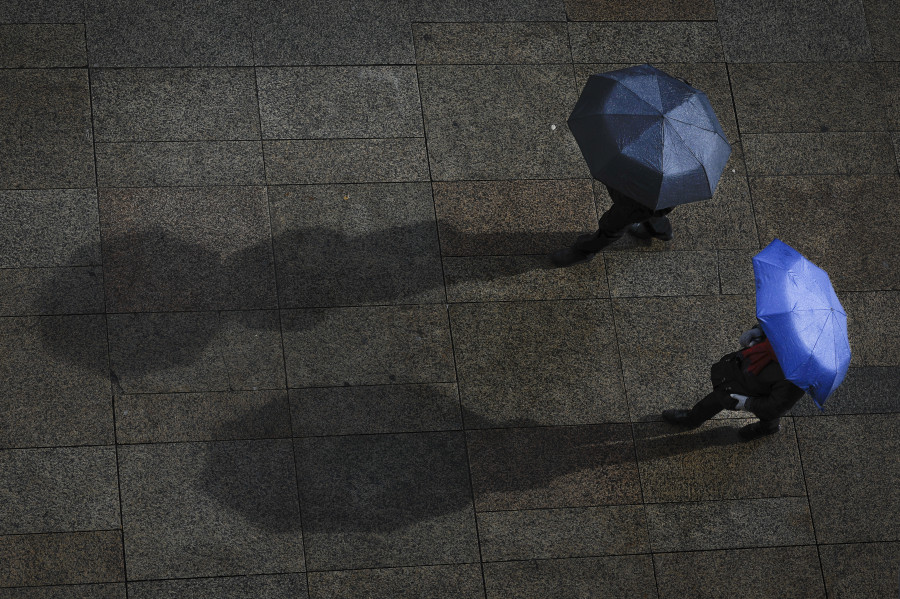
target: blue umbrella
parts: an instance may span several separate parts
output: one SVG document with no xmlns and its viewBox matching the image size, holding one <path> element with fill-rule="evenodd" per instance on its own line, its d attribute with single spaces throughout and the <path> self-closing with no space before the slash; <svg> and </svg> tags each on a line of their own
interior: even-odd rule
<svg viewBox="0 0 900 599">
<path fill-rule="evenodd" d="M 757 316 L 787 378 L 810 394 L 821 409 L 828 397 L 842 382 L 849 366 L 851 355 L 847 332 L 847 316 L 839 301 L 826 272 L 782 241 L 776 239 L 753 258 L 756 288 Z"/>
<path fill-rule="evenodd" d="M 567 122 L 594 178 L 653 209 L 661 209 L 712 197 L 732 149 L 705 94 L 682 81 L 646 64 L 591 76 Z"/>
</svg>

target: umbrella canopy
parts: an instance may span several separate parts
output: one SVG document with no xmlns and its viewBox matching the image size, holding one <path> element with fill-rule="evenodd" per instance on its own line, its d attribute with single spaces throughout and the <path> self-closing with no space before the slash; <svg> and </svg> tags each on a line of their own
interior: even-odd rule
<svg viewBox="0 0 900 599">
<path fill-rule="evenodd" d="M 842 382 L 849 366 L 851 353 L 847 333 L 847 316 L 835 293 L 827 273 L 777 238 L 753 258 L 756 288 L 757 317 L 773 348 L 787 379 L 805 390 L 821 408 L 828 397 Z"/>
<path fill-rule="evenodd" d="M 660 209 L 699 200 L 711 198 L 731 152 L 731 148 L 705 94 L 684 82 L 646 64 L 591 76 L 567 122 L 594 178 L 653 209 Z"/>
</svg>

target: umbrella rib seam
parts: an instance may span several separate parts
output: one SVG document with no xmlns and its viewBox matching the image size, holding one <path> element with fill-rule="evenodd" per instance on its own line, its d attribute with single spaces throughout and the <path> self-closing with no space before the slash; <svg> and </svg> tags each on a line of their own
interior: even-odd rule
<svg viewBox="0 0 900 599">
<path fill-rule="evenodd" d="M 671 127 L 672 130 L 681 141 L 683 145 L 697 162 L 703 171 L 705 180 L 709 191 L 709 195 L 711 196 L 713 191 L 709 182 L 709 176 L 703 161 L 698 157 L 677 130 L 673 127 Z M 665 136 L 666 127 L 663 127 L 663 135 Z M 664 115 L 663 117 L 664 121 L 666 118 Z M 663 169 L 665 169 L 665 165 L 663 165 Z"/>
</svg>

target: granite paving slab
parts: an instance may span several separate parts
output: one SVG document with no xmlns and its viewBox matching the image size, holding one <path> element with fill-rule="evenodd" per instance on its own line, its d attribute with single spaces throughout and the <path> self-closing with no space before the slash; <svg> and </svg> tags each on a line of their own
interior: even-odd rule
<svg viewBox="0 0 900 599">
<path fill-rule="evenodd" d="M 404 138 L 299 140 L 277 140 L 264 142 L 267 182 L 274 185 L 292 184 L 362 183 L 428 181 L 429 177 L 425 137 Z"/>
<path fill-rule="evenodd" d="M 621 251 L 604 254 L 611 297 L 656 296 L 712 295 L 719 293 L 720 285 L 718 273 L 717 251 L 631 252 Z"/>
<path fill-rule="evenodd" d="M 732 63 L 770 62 L 859 61 L 871 60 L 873 55 L 863 3 L 859 1 L 823 0 L 806 1 L 791 0 L 774 3 L 767 0 L 723 0 L 717 3 L 717 15 L 726 57 Z"/>
<path fill-rule="evenodd" d="M 87 0 L 85 5 L 88 45 L 91 66 L 139 67 L 160 66 L 248 66 L 253 64 L 249 4 L 236 0 L 224 0 L 213 3 L 172 3 L 165 0 L 151 0 L 135 4 L 122 0 Z"/>
<path fill-rule="evenodd" d="M 40 68 L 63 67 L 87 67 L 84 31 L 84 26 L 80 24 L 19 24 L 17 25 L 0 25 L 0 68 Z"/>
<path fill-rule="evenodd" d="M 650 504 L 646 506 L 652 548 L 654 552 L 668 552 L 742 548 L 805 544 L 816 544 L 807 497 L 778 497 L 776 498 Z"/>
<path fill-rule="evenodd" d="M 655 554 L 653 558 L 660 599 L 691 597 L 699 599 L 709 599 L 720 597 L 747 599 L 762 599 L 779 596 L 788 596 L 794 598 L 824 599 L 825 595 L 816 547 L 812 546 L 744 549 L 721 551 Z"/>
<path fill-rule="evenodd" d="M 450 308 L 456 366 L 466 428 L 472 428 L 625 422 L 629 419 L 614 331 L 612 311 L 608 302 L 603 300 L 468 304 L 454 304 Z"/>
<path fill-rule="evenodd" d="M 755 303 L 752 296 L 708 296 L 657 298 L 626 298 L 613 300 L 615 327 L 622 364 L 623 378 L 633 421 L 660 420 L 662 410 L 677 407 L 689 408 L 711 391 L 710 367 L 724 355 L 739 349 L 738 339 L 741 333 L 755 324 Z"/>
<path fill-rule="evenodd" d="M 113 442 L 113 420 L 107 364 L 106 327 L 102 316 L 29 317 L 0 319 L 0 410 L 5 416 L 0 422 L 0 447 L 18 447 L 108 444 Z"/>
<path fill-rule="evenodd" d="M 104 301 L 102 283 L 102 266 L 88 266 L 84 267 L 0 268 L 0 316 L 54 315 L 65 314 L 84 314 L 99 313 L 104 310 Z"/>
<path fill-rule="evenodd" d="M 735 107 L 742 134 L 755 133 L 807 132 L 812 133 L 891 130 L 891 113 L 890 98 L 883 73 L 877 64 L 869 62 L 813 63 L 774 62 L 761 64 L 730 64 L 729 69 L 733 90 Z"/>
<path fill-rule="evenodd" d="M 274 311 L 224 311 L 220 312 L 181 312 L 108 315 L 111 378 L 117 393 L 161 393 L 272 389 L 284 388 L 284 371 L 278 313 Z"/>
<path fill-rule="evenodd" d="M 600 259 L 591 261 L 574 268 L 561 269 L 552 264 L 547 255 L 521 255 L 517 256 L 500 256 L 442 257 L 448 302 L 476 302 L 605 298 L 609 296 L 604 260 Z"/>
<path fill-rule="evenodd" d="M 900 542 L 878 543 L 835 545 L 819 545 L 819 552 L 825 583 L 829 596 L 840 597 L 848 599 L 860 599 L 878 597 L 892 598 L 900 594 L 900 581 L 897 574 L 897 565 L 900 561 Z"/>
<path fill-rule="evenodd" d="M 445 298 L 430 184 L 412 183 L 270 187 L 269 191 L 280 300 L 280 306 L 289 308 L 371 304 L 426 303 L 443 302 Z"/>
<path fill-rule="evenodd" d="M 74 3 L 68 0 L 47 0 L 37 3 L 18 0 L 1 0 L 0 5 L 0 23 L 84 23 L 84 3 Z"/>
<path fill-rule="evenodd" d="M 900 321 L 896 317 L 900 310 L 900 292 L 894 291 L 877 292 L 843 293 L 839 296 L 848 315 L 848 334 L 852 349 L 851 366 L 900 366 L 900 360 L 894 348 L 900 346 Z"/>
<path fill-rule="evenodd" d="M 900 28 L 896 27 L 900 19 L 900 7 L 890 0 L 864 0 L 865 15 L 875 61 L 900 61 Z"/>
<path fill-rule="evenodd" d="M 55 189 L 51 190 L 5 190 L 0 192 L 0 268 L 71 266 L 87 266 L 100 264 L 97 192 L 92 189 Z"/>
<path fill-rule="evenodd" d="M 125 552 L 129 580 L 195 577 L 281 572 L 303 572 L 304 554 L 292 448 L 289 439 L 121 446 L 118 450 Z"/>
<path fill-rule="evenodd" d="M 723 62 L 724 58 L 716 24 L 712 22 L 663 22 L 653 18 L 652 22 L 631 22 L 581 23 L 572 22 L 568 23 L 573 62 L 579 63 L 608 62 L 635 62 L 639 63 L 674 62 Z"/>
<path fill-rule="evenodd" d="M 260 116 L 264 139 L 369 138 L 419 137 L 423 135 L 421 110 L 415 68 L 410 66 L 331 66 L 327 67 L 269 67 L 256 69 Z"/>
<path fill-rule="evenodd" d="M 284 349 L 289 387 L 366 385 L 451 382 L 455 380 L 449 325 L 446 308 L 436 305 L 417 306 L 390 306 L 325 309 L 285 310 L 281 312 Z"/>
<path fill-rule="evenodd" d="M 570 65 L 450 65 L 419 66 L 417 70 L 422 100 L 432 179 L 436 181 L 491 179 L 553 179 L 587 177 L 588 172 L 577 146 L 566 125 L 566 120 L 577 99 Z"/>
<path fill-rule="evenodd" d="M 320 572 L 312 572 L 308 574 L 311 599 L 329 599 L 333 597 L 370 597 L 374 599 L 416 599 L 420 597 L 428 597 L 436 599 L 480 599 L 484 597 L 481 569 L 478 564 L 460 564 L 416 567 Z"/>
<path fill-rule="evenodd" d="M 515 510 L 629 504 L 641 502 L 641 493 L 630 427 L 624 423 L 603 425 L 484 430 L 467 432 L 470 467 L 476 508 L 479 512 L 497 510 Z"/>
<path fill-rule="evenodd" d="M 310 438 L 295 441 L 307 563 L 309 570 L 364 568 L 474 562 L 478 560 L 478 547 L 471 489 L 467 469 L 465 441 L 462 432 Z"/>
<path fill-rule="evenodd" d="M 440 431 L 463 429 L 457 387 L 452 382 L 420 385 L 387 385 L 301 389 L 290 391 L 292 422 L 294 436 L 312 436 Z"/>
<path fill-rule="evenodd" d="M 103 235 L 104 277 L 108 310 L 119 312 L 163 310 L 245 309 L 277 308 L 274 262 L 271 244 L 268 204 L 265 189 L 260 187 L 204 187 L 200 188 L 105 188 L 100 191 L 100 223 Z"/>
<path fill-rule="evenodd" d="M 711 0 L 566 0 L 567 16 L 572 21 L 677 21 L 712 20 L 716 19 L 715 2 Z"/>
<path fill-rule="evenodd" d="M 465 22 L 527 21 L 562 21 L 566 19 L 564 0 L 511 0 L 504 2 L 473 2 L 469 0 L 415 0 L 410 3 L 410 16 L 413 21 L 432 22 L 460 21 Z"/>
<path fill-rule="evenodd" d="M 269 599 L 304 599 L 308 598 L 306 580 L 304 574 L 279 574 L 275 575 L 259 575 L 216 578 L 129 582 L 128 587 L 128 596 L 132 599 L 168 599 L 174 597 L 189 597 L 193 599 L 254 599 L 262 597 Z"/>
<path fill-rule="evenodd" d="M 896 517 L 896 509 L 900 502 L 900 463 L 896 458 L 900 449 L 900 416 L 893 414 L 847 415 L 819 418 L 795 418 L 812 514 L 816 527 L 816 538 L 821 543 L 834 543 L 880 541 L 895 541 L 900 533 L 900 522 Z"/>
<path fill-rule="evenodd" d="M 540 597 L 550 599 L 569 599 L 573 597 L 627 597 L 637 599 L 656 599 L 657 593 L 652 560 L 649 555 L 635 555 L 592 558 L 518 561 L 484 564 L 484 575 L 488 599 L 523 599 L 527 597 Z"/>
<path fill-rule="evenodd" d="M 287 395 L 284 391 L 242 391 L 236 392 L 150 394 L 117 396 L 115 401 L 117 442 L 121 444 L 242 439 L 280 438 L 290 437 L 290 417 Z"/>
<path fill-rule="evenodd" d="M 718 250 L 718 268 L 721 294 L 729 295 L 755 295 L 755 282 L 752 259 L 758 252 L 758 248 L 741 250 Z"/>
<path fill-rule="evenodd" d="M 87 69 L 0 69 L 0 89 L 6 90 L 0 97 L 0 162 L 5 166 L 0 173 L 0 188 L 80 188 L 93 187 L 95 183 L 91 122 L 91 106 Z"/>
<path fill-rule="evenodd" d="M 79 585 L 98 582 L 117 582 L 125 580 L 125 570 L 122 546 L 122 533 L 118 530 L 103 531 L 0 536 L 0 583 L 4 586 L 33 586 L 75 584 Z"/>
<path fill-rule="evenodd" d="M 115 447 L 88 447 L 9 450 L 0 450 L 0 488 L 4 489 L 4 500 L 0 508 L 0 534 L 15 534 L 113 529 L 120 528 Z"/>
<path fill-rule="evenodd" d="M 398 0 L 333 0 L 326 3 L 293 2 L 289 0 L 252 2 L 253 45 L 257 65 L 342 65 L 411 64 L 415 62 L 412 38 L 409 23 L 409 3 Z"/>
<path fill-rule="evenodd" d="M 482 558 L 486 561 L 499 561 L 645 553 L 649 552 L 646 517 L 644 507 L 640 505 L 611 506 L 491 512 L 478 513 L 479 536 Z"/>
<path fill-rule="evenodd" d="M 204 142 L 150 142 L 96 143 L 96 152 L 98 184 L 103 187 L 203 186 L 238 185 L 260 185 L 265 183 L 262 146 L 259 141 L 208 141 Z"/>
<path fill-rule="evenodd" d="M 564 23 L 552 22 L 481 23 L 470 22 L 466 23 L 413 23 L 413 32 L 416 50 L 416 64 L 520 64 L 566 63 L 570 61 L 567 30 Z"/>
<path fill-rule="evenodd" d="M 95 134 L 98 142 L 235 140 L 260 139 L 260 130 L 255 85 L 254 70 L 249 68 L 170 68 L 104 69 L 91 70 L 92 102 Z"/>
<path fill-rule="evenodd" d="M 892 132 L 893 145 L 895 157 L 897 161 L 898 166 L 898 170 L 900 170 L 900 132 Z"/>
<path fill-rule="evenodd" d="M 801 401 L 792 408 L 791 414 L 797 416 L 807 416 L 878 413 L 893 413 L 900 412 L 900 405 L 897 401 L 897 391 L 900 387 L 900 366 L 871 366 L 867 367 L 851 367 L 841 385 L 828 399 L 824 411 L 820 411 L 812 401 Z"/>
<path fill-rule="evenodd" d="M 0 599 L 126 599 L 126 586 L 124 582 L 117 584 L 86 584 L 59 586 L 26 587 L 10 588 L 0 588 Z"/>
<path fill-rule="evenodd" d="M 893 158 L 890 134 L 883 132 L 850 132 L 846 133 L 793 133 L 747 134 L 741 137 L 749 175 L 851 175 L 892 174 L 897 172 L 897 166 Z"/>
<path fill-rule="evenodd" d="M 900 288 L 900 241 L 892 234 L 895 219 L 886 207 L 893 202 L 900 179 L 896 174 L 855 176 L 751 177 L 750 183 L 761 247 L 766 245 L 775 237 L 792 246 L 828 273 L 837 291 L 857 291 Z"/>
<path fill-rule="evenodd" d="M 545 254 L 572 243 L 578 232 L 594 232 L 597 226 L 597 216 L 590 181 L 584 179 L 555 181 L 469 181 L 434 183 L 434 208 L 438 221 L 442 255 L 449 256 L 495 255 L 512 254 Z"/>
<path fill-rule="evenodd" d="M 742 442 L 737 433 L 737 428 L 756 420 L 749 418 L 729 421 L 725 426 L 722 421 L 709 421 L 699 429 L 685 432 L 680 428 L 664 423 L 639 423 L 634 425 L 635 444 L 644 502 L 653 503 L 764 498 L 769 497 L 801 497 L 806 494 L 793 423 L 790 419 L 782 419 L 780 433 L 754 442 Z"/>
</svg>

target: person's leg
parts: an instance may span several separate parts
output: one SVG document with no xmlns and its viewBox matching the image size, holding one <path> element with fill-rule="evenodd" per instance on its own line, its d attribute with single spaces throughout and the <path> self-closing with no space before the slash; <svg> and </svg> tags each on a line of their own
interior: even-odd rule
<svg viewBox="0 0 900 599">
<path fill-rule="evenodd" d="M 717 414 L 723 409 L 720 392 L 714 390 L 694 405 L 690 410 L 680 409 L 672 409 L 663 411 L 662 415 L 665 420 L 671 423 L 691 427 L 697 427 Z"/>
<path fill-rule="evenodd" d="M 637 238 L 644 239 L 656 238 L 667 242 L 673 238 L 673 232 L 671 223 L 666 215 L 672 210 L 667 208 L 666 210 L 656 211 L 653 216 L 642 222 L 631 225 L 627 230 L 629 234 Z"/>
</svg>

